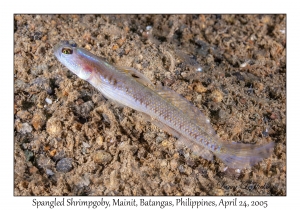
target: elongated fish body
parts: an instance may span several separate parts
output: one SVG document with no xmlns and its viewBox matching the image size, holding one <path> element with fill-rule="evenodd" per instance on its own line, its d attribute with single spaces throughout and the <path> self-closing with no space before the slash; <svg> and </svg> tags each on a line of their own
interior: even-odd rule
<svg viewBox="0 0 300 210">
<path fill-rule="evenodd" d="M 84 49 L 78 47 L 74 42 L 63 41 L 54 47 L 54 53 L 60 62 L 79 77 L 87 81 L 102 93 L 107 98 L 138 111 L 142 112 L 147 115 L 149 120 L 164 130 L 177 137 L 179 141 L 191 149 L 195 154 L 199 155 L 208 160 L 213 160 L 213 154 L 222 160 L 225 164 L 231 168 L 240 169 L 250 167 L 270 155 L 274 146 L 273 142 L 263 145 L 255 145 L 221 141 L 215 133 L 208 120 L 201 112 L 201 111 L 175 92 L 165 87 L 154 86 L 143 74 L 132 68 L 116 67 L 109 63 L 104 59 L 96 56 Z"/>
</svg>

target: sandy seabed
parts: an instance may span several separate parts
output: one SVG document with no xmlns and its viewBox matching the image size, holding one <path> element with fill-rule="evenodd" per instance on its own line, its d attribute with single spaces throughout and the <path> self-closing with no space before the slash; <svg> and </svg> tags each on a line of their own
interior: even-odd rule
<svg viewBox="0 0 300 210">
<path fill-rule="evenodd" d="M 286 15 L 14 15 L 14 195 L 20 195 L 216 195 L 286 195 Z M 222 140 L 261 144 L 273 141 L 276 145 L 271 156 L 249 169 L 241 171 L 240 175 L 232 177 L 223 172 L 225 167 L 221 160 L 209 161 L 193 155 L 188 148 L 176 148 L 176 138 L 143 119 L 140 113 L 107 100 L 94 88 L 61 65 L 53 53 L 53 47 L 62 40 L 73 40 L 80 46 L 116 65 L 133 67 L 148 77 L 153 83 L 168 86 L 203 111 Z"/>
</svg>

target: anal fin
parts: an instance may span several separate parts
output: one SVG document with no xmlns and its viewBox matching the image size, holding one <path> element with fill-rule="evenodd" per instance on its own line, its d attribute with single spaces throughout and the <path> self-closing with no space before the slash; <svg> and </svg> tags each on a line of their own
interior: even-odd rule
<svg viewBox="0 0 300 210">
<path fill-rule="evenodd" d="M 190 140 L 183 136 L 182 136 L 178 138 L 179 144 L 182 144 L 189 148 L 195 155 L 200 156 L 205 159 L 210 161 L 214 159 L 212 152 L 206 149 L 202 146 L 198 144 L 197 143 Z M 179 147 L 181 146 L 179 145 L 178 145 Z"/>
<path fill-rule="evenodd" d="M 196 155 L 200 156 L 205 159 L 210 161 L 213 160 L 213 155 L 210 151 L 206 149 L 202 146 L 191 140 L 182 135 L 172 128 L 160 121 L 156 119 L 151 118 L 149 115 L 143 114 L 144 118 L 154 124 L 161 129 L 170 134 L 178 138 L 178 143 L 176 143 L 176 147 L 179 148 L 183 147 L 181 146 L 185 146 L 187 147 Z"/>
</svg>

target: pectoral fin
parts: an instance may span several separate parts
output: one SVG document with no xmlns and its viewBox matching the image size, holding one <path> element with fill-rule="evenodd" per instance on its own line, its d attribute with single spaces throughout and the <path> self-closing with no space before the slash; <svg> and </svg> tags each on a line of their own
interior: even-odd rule
<svg viewBox="0 0 300 210">
<path fill-rule="evenodd" d="M 154 86 L 154 84 L 144 75 L 135 69 L 130 67 L 117 67 L 120 71 L 130 76 L 138 82 L 142 84 L 151 88 L 155 87 Z"/>
</svg>

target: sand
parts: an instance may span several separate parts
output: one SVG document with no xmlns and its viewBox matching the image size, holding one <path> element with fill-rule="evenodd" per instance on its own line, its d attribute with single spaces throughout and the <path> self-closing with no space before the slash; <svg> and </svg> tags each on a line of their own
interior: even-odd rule
<svg viewBox="0 0 300 210">
<path fill-rule="evenodd" d="M 286 15 L 14 15 L 14 195 L 182 195 L 286 195 Z M 133 67 L 148 77 L 153 83 L 167 86 L 183 96 L 202 111 L 210 120 L 221 140 L 248 143 L 262 144 L 273 141 L 276 145 L 271 156 L 252 167 L 232 176 L 224 172 L 225 165 L 218 158 L 211 162 L 193 155 L 189 149 L 176 147 L 176 138 L 147 121 L 138 112 L 105 99 L 97 90 L 61 65 L 53 53 L 53 48 L 60 40 L 73 40 L 80 46 L 116 65 Z"/>
</svg>

